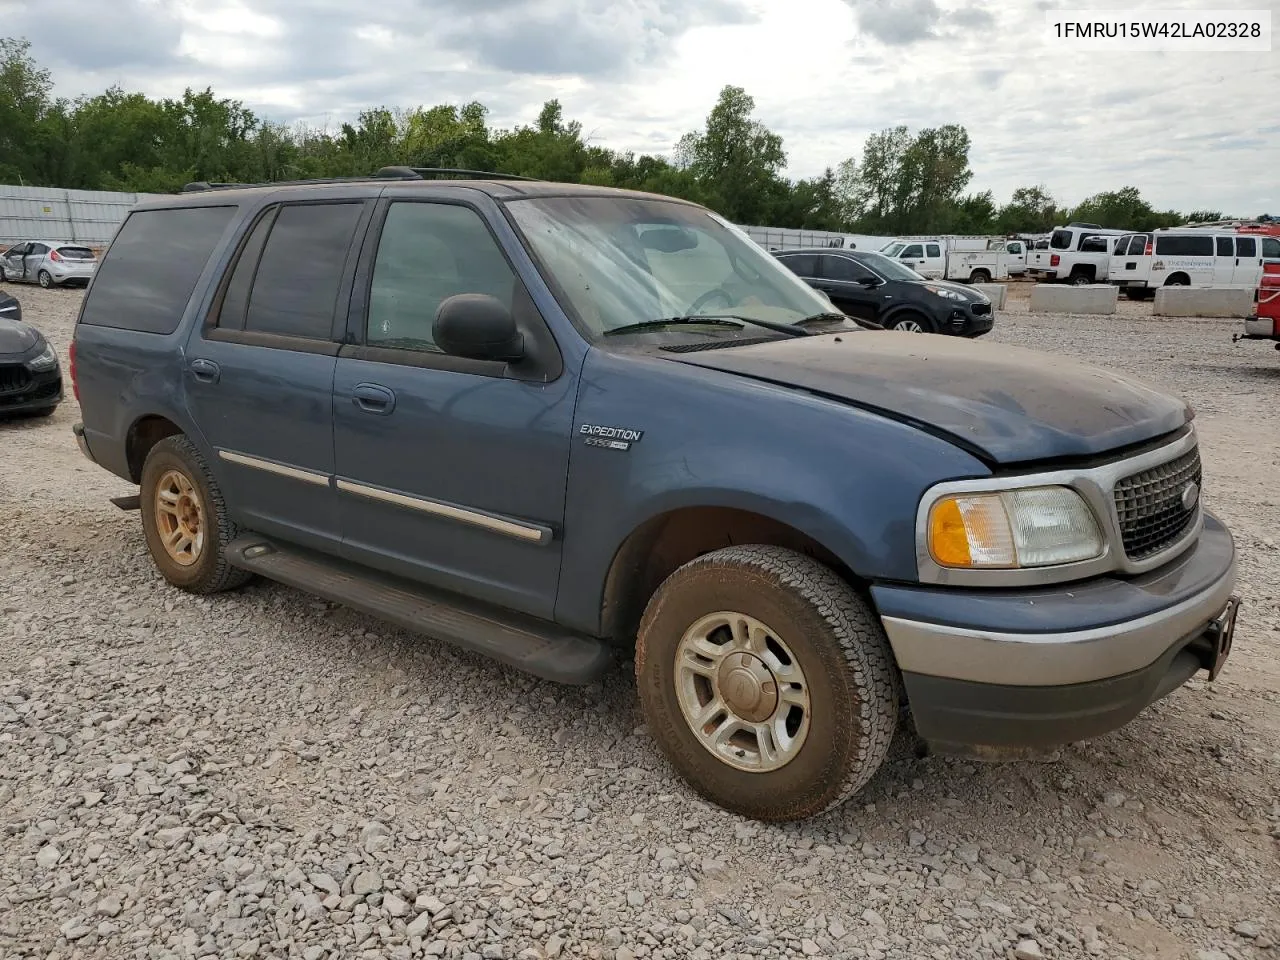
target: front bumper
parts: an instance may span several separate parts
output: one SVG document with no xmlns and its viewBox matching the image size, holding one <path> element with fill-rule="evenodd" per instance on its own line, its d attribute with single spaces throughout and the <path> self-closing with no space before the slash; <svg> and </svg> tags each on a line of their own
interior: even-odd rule
<svg viewBox="0 0 1280 960">
<path fill-rule="evenodd" d="M 55 367 L 53 370 L 41 372 L 28 372 L 22 380 L 6 378 L 0 382 L 0 416 L 46 410 L 59 404 L 63 398 L 62 378 L 60 369 Z M 16 369 L 17 364 L 13 364 L 9 367 Z"/>
<path fill-rule="evenodd" d="M 1202 669 L 1217 671 L 1228 652 L 1234 626 L 1235 552 L 1230 533 L 1207 512 L 1203 534 L 1191 550 L 1155 571 L 1129 579 L 1110 577 L 1041 589 L 990 591 L 874 586 L 872 592 L 900 667 L 918 734 L 939 744 L 991 747 L 1041 747 L 1087 739 L 1119 728 Z"/>
</svg>

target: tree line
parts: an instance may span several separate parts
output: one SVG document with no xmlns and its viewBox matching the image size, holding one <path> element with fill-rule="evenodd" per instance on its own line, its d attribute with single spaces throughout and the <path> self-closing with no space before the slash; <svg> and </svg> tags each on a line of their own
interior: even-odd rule
<svg viewBox="0 0 1280 960">
<path fill-rule="evenodd" d="M 988 191 L 971 193 L 970 138 L 963 126 L 951 124 L 914 131 L 900 125 L 869 136 L 859 155 L 813 178 L 792 181 L 782 174 L 788 161 L 783 139 L 756 118 L 754 101 L 743 88 L 725 86 L 702 127 L 681 137 L 669 158 L 612 150 L 585 140 L 581 124 L 566 118 L 557 99 L 544 104 L 534 124 L 497 129 L 480 102 L 400 109 L 372 107 L 333 131 L 304 125 L 287 126 L 259 117 L 239 101 L 217 97 L 212 89 L 184 91 L 180 98 L 155 99 L 117 87 L 73 100 L 53 96 L 52 74 L 32 57 L 28 41 L 0 37 L 0 183 L 153 193 L 175 192 L 191 181 L 251 183 L 295 179 L 366 175 L 388 165 L 480 169 L 564 182 L 579 182 L 657 192 L 701 202 L 736 223 L 885 235 L 931 232 L 973 234 L 1041 233 L 1069 220 L 1143 230 L 1223 217 L 1222 211 L 1156 211 L 1134 186 L 1095 194 L 1074 207 L 1060 205 L 1042 184 L 1019 187 L 1003 205 Z"/>
</svg>

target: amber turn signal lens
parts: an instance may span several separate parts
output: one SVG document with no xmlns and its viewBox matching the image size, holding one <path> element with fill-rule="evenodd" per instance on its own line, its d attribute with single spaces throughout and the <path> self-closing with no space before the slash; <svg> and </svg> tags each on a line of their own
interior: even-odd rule
<svg viewBox="0 0 1280 960">
<path fill-rule="evenodd" d="M 929 543 L 932 556 L 939 565 L 951 567 L 969 567 L 972 563 L 968 535 L 958 503 L 955 499 L 945 499 L 935 506 L 931 514 Z"/>
</svg>

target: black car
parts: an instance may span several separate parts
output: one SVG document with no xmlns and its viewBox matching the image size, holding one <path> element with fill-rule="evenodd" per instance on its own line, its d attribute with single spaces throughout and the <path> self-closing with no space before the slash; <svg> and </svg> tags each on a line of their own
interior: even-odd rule
<svg viewBox="0 0 1280 960">
<path fill-rule="evenodd" d="M 21 308 L 17 300 L 0 291 L 0 417 L 12 414 L 26 414 L 47 415 L 52 413 L 63 397 L 61 369 L 55 350 L 35 328 L 21 321 Z"/>
<path fill-rule="evenodd" d="M 847 315 L 875 322 L 886 328 L 910 332 L 942 333 L 974 338 L 991 331 L 994 319 L 991 301 L 981 292 L 960 284 L 927 279 L 895 261 L 878 253 L 820 248 L 782 251 L 776 254 L 778 260 L 813 287 L 825 293 L 836 307 Z"/>
</svg>

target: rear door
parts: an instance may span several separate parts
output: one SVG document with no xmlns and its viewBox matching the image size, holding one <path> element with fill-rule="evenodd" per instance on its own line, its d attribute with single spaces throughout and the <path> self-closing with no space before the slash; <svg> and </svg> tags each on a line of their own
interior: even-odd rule
<svg viewBox="0 0 1280 960">
<path fill-rule="evenodd" d="M 367 224 L 372 202 L 344 200 L 274 204 L 261 211 L 239 245 L 233 264 L 224 276 L 203 329 L 196 328 L 188 345 L 185 374 L 187 404 L 215 460 L 232 517 L 244 527 L 312 548 L 337 554 L 341 537 L 333 478 L 332 388 L 339 342 L 344 332 L 358 238 Z"/>
<path fill-rule="evenodd" d="M 1250 289 L 1257 289 L 1261 281 L 1262 271 L 1262 260 L 1258 236 L 1235 236 L 1236 259 L 1232 286 Z"/>
<path fill-rule="evenodd" d="M 26 282 L 37 282 L 40 269 L 50 249 L 49 245 L 39 242 L 32 242 L 24 258 L 24 278 Z"/>
<path fill-rule="evenodd" d="M 875 321 L 883 311 L 882 304 L 886 299 L 881 278 L 853 258 L 834 254 L 818 256 L 818 269 L 821 287 L 841 310 L 848 315 Z"/>
</svg>

